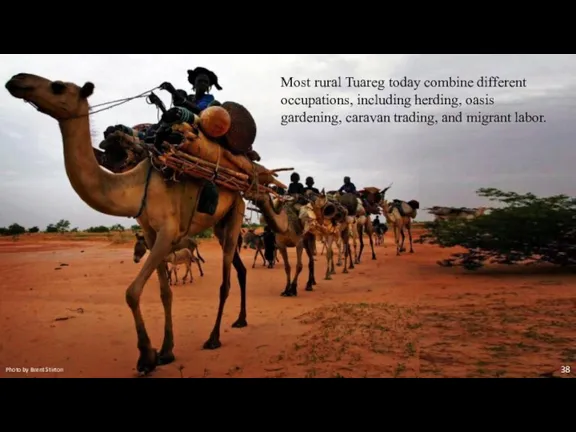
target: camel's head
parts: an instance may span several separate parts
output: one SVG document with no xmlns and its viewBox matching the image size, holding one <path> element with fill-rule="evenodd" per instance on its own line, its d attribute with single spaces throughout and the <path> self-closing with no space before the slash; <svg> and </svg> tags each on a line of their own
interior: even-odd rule
<svg viewBox="0 0 576 432">
<path fill-rule="evenodd" d="M 370 204 L 375 205 L 379 204 L 382 200 L 383 197 L 379 189 L 375 187 L 367 187 L 360 191 L 359 192 L 361 197 L 370 203 Z"/>
<path fill-rule="evenodd" d="M 30 103 L 40 111 L 60 121 L 82 116 L 88 115 L 89 109 L 87 98 L 92 95 L 95 86 L 89 82 L 80 87 L 72 83 L 67 83 L 60 81 L 51 81 L 47 79 L 36 75 L 21 73 L 14 76 L 7 82 L 5 86 L 12 96 Z"/>
<path fill-rule="evenodd" d="M 133 259 L 135 263 L 139 263 L 142 258 L 146 253 L 148 248 L 146 241 L 143 235 L 137 233 L 135 234 L 136 240 L 136 242 L 134 246 Z"/>
</svg>

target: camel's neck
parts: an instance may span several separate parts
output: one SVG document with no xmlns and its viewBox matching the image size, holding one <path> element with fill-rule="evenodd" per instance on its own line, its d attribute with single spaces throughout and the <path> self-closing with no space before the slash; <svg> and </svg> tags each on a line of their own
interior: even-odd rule
<svg viewBox="0 0 576 432">
<path fill-rule="evenodd" d="M 142 163 L 130 172 L 122 174 L 114 174 L 104 171 L 99 165 L 94 154 L 91 141 L 89 122 L 88 116 L 78 117 L 59 122 L 63 140 L 65 166 L 68 177 L 73 188 L 83 201 L 95 210 L 108 215 L 129 217 L 134 216 L 138 213 L 143 195 L 148 163 Z"/>
</svg>

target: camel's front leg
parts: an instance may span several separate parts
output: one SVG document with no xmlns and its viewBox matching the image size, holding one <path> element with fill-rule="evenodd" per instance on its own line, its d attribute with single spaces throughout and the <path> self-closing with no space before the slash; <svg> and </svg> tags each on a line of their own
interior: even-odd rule
<svg viewBox="0 0 576 432">
<path fill-rule="evenodd" d="M 363 225 L 358 223 L 357 228 L 357 233 L 360 247 L 357 255 L 356 256 L 356 264 L 359 264 L 364 247 L 363 239 L 364 229 Z"/>
<path fill-rule="evenodd" d="M 406 227 L 408 233 L 410 246 L 410 253 L 414 253 L 413 245 L 413 241 L 411 231 L 411 225 L 409 224 L 407 224 Z"/>
<path fill-rule="evenodd" d="M 164 338 L 160 352 L 157 359 L 157 365 L 163 365 L 171 363 L 176 359 L 173 353 L 174 345 L 172 315 L 172 299 L 173 295 L 165 265 L 161 263 L 156 270 L 159 282 L 160 288 L 161 299 L 164 311 L 165 325 L 164 334 Z"/>
<path fill-rule="evenodd" d="M 405 241 L 405 237 L 404 228 L 402 227 L 400 228 L 401 240 L 401 245 L 400 250 L 401 252 L 405 252 L 405 245 L 404 247 Z"/>
<path fill-rule="evenodd" d="M 333 239 L 331 235 L 329 235 L 325 237 L 325 241 L 327 246 L 326 257 L 327 267 L 326 269 L 325 280 L 332 280 L 331 275 L 333 271 L 334 266 L 333 259 L 333 254 L 332 245 Z"/>
<path fill-rule="evenodd" d="M 126 301 L 132 312 L 136 328 L 138 341 L 137 346 L 140 353 L 136 368 L 138 372 L 146 374 L 152 371 L 156 368 L 158 361 L 158 355 L 155 349 L 153 349 L 148 335 L 146 329 L 140 306 L 140 300 L 145 284 L 155 270 L 165 267 L 163 261 L 166 256 L 170 253 L 172 246 L 172 240 L 176 236 L 166 231 L 161 231 L 154 237 L 154 233 L 145 233 L 144 235 L 148 245 L 152 245 L 150 253 L 135 279 L 126 290 Z M 170 317 L 165 327 L 170 327 L 170 332 L 169 343 L 172 335 L 171 308 L 165 309 L 169 311 Z M 164 286 L 164 295 L 167 296 L 167 290 Z"/>
<path fill-rule="evenodd" d="M 309 266 L 308 264 L 309 272 L 309 277 L 305 291 L 313 291 L 313 285 L 316 285 L 315 276 L 315 263 L 313 245 L 316 241 L 315 237 L 313 237 L 303 244 L 306 250 L 309 261 Z"/>
<path fill-rule="evenodd" d="M 222 282 L 220 288 L 220 295 L 218 311 L 216 321 L 213 329 L 208 340 L 204 344 L 204 349 L 216 349 L 221 346 L 220 337 L 220 328 L 225 305 L 230 289 L 230 274 L 232 263 L 237 252 L 237 243 L 242 224 L 245 207 L 244 201 L 238 196 L 235 203 L 224 218 L 215 226 L 223 252 L 223 264 L 222 269 L 223 273 Z"/>
<path fill-rule="evenodd" d="M 372 260 L 376 260 L 376 256 L 374 248 L 374 243 L 373 236 L 374 232 L 370 222 L 368 219 L 366 227 L 367 236 L 368 235 L 372 253 Z"/>
</svg>

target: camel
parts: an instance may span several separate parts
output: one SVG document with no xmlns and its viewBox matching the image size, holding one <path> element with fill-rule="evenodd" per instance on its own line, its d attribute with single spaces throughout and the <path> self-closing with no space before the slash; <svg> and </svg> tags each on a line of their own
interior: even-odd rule
<svg viewBox="0 0 576 432">
<path fill-rule="evenodd" d="M 331 280 L 331 275 L 335 273 L 332 245 L 335 243 L 339 252 L 338 261 L 338 265 L 341 265 L 341 245 L 349 243 L 349 231 L 348 210 L 342 205 L 338 203 L 328 201 L 324 193 L 321 198 L 325 203 L 323 207 L 323 213 L 321 219 L 325 230 L 322 236 L 322 240 L 323 244 L 326 248 L 326 257 L 327 263 L 325 280 Z M 343 272 L 348 274 L 347 263 L 348 256 L 352 262 L 349 251 L 349 249 L 345 250 L 348 254 L 344 260 L 345 263 Z"/>
<path fill-rule="evenodd" d="M 81 199 L 96 211 L 113 216 L 135 218 L 141 227 L 147 243 L 151 248 L 150 253 L 133 281 L 126 290 L 126 301 L 132 313 L 136 328 L 139 356 L 136 367 L 140 374 L 148 374 L 159 366 L 175 361 L 172 316 L 172 290 L 169 284 L 163 260 L 184 236 L 197 234 L 213 226 L 223 251 L 223 275 L 220 287 L 219 305 L 215 324 L 208 339 L 204 344 L 204 349 L 216 349 L 221 346 L 220 330 L 225 304 L 229 293 L 231 266 L 236 269 L 241 292 L 240 312 L 237 320 L 231 325 L 235 328 L 246 327 L 246 270 L 237 252 L 237 244 L 245 208 L 245 204 L 241 193 L 223 188 L 218 189 L 218 201 L 214 215 L 196 212 L 197 206 L 204 182 L 195 180 L 172 183 L 166 182 L 161 173 L 154 169 L 149 159 L 145 159 L 132 169 L 120 174 L 108 172 L 99 166 L 92 146 L 90 130 L 88 97 L 92 95 L 95 87 L 93 83 L 87 82 L 81 87 L 75 84 L 49 80 L 36 75 L 21 73 L 12 77 L 5 86 L 12 96 L 30 103 L 39 111 L 58 121 L 63 141 L 65 169 L 72 187 Z M 155 270 L 158 276 L 165 319 L 163 343 L 159 352 L 154 349 L 148 334 L 140 306 L 140 300 L 145 284 Z M 277 214 L 272 208 L 270 196 L 252 192 L 252 199 L 261 210 L 271 228 L 276 232 L 283 233 L 288 231 L 288 220 L 286 212 L 281 208 Z M 196 139 L 210 141 L 200 130 Z"/>
<path fill-rule="evenodd" d="M 187 248 L 183 248 L 169 254 L 164 260 L 167 265 L 168 279 L 170 285 L 174 285 L 178 284 L 178 280 L 177 269 L 180 264 L 185 264 L 186 270 L 184 277 L 182 279 L 182 283 L 184 284 L 188 275 L 190 276 L 190 284 L 194 280 L 192 272 L 191 267 L 192 262 L 197 261 L 197 258 L 193 256 L 191 250 Z M 171 278 L 173 274 L 174 278 Z"/>
<path fill-rule="evenodd" d="M 340 226 L 340 241 L 335 241 L 338 248 L 338 257 L 337 266 L 342 266 L 342 251 L 344 256 L 344 266 L 343 273 L 348 273 L 348 269 L 354 269 L 355 260 L 352 257 L 350 242 L 351 238 L 354 249 L 354 256 L 356 256 L 356 248 L 357 228 L 357 220 L 356 215 L 359 210 L 360 202 L 355 194 L 348 193 L 342 194 L 336 191 L 329 191 L 325 195 L 329 201 L 334 201 L 341 205 L 346 210 L 346 215 Z M 349 267 L 348 264 L 348 257 L 349 259 Z"/>
<path fill-rule="evenodd" d="M 359 264 L 359 255 L 357 249 L 359 231 L 359 226 L 365 227 L 366 212 L 361 201 L 356 194 L 341 194 L 337 191 L 328 191 L 327 196 L 332 200 L 342 203 L 346 202 L 350 204 L 354 203 L 353 208 L 356 209 L 352 212 L 349 211 L 347 218 L 348 226 L 348 230 L 343 231 L 348 240 L 341 242 L 339 248 L 339 256 L 337 265 L 340 266 L 342 264 L 341 259 L 342 254 L 341 250 L 344 249 L 345 273 L 347 273 L 346 264 L 346 260 L 347 256 L 350 256 L 350 269 L 354 269 L 354 264 Z M 351 252 L 350 241 L 352 239 L 353 255 L 354 259 Z M 363 248 L 363 240 L 360 238 L 361 247 Z M 348 206 L 344 205 L 349 210 Z"/>
<path fill-rule="evenodd" d="M 176 251 L 187 248 L 191 251 L 193 255 L 196 254 L 194 261 L 197 263 L 201 277 L 205 276 L 204 275 L 201 265 L 201 262 L 205 263 L 205 261 L 200 255 L 197 241 L 193 238 L 189 236 L 182 238 L 179 244 L 173 247 L 173 251 Z M 138 264 L 142 258 L 146 253 L 148 249 L 148 245 L 144 236 L 138 233 L 135 234 L 136 239 L 135 246 L 134 244 L 133 261 Z"/>
<path fill-rule="evenodd" d="M 385 193 L 391 186 L 391 185 L 380 192 L 381 198 L 380 204 L 387 222 L 393 228 L 396 247 L 396 256 L 400 255 L 400 252 L 405 252 L 404 244 L 405 238 L 404 229 L 406 229 L 408 233 L 410 246 L 410 253 L 414 253 L 411 229 L 411 221 L 416 218 L 418 209 L 420 205 L 418 201 L 412 200 L 407 202 L 398 200 L 395 200 L 391 203 L 387 202 L 385 198 Z"/>
<path fill-rule="evenodd" d="M 472 208 L 462 208 L 440 207 L 436 206 L 431 208 L 427 209 L 429 213 L 434 215 L 436 221 L 443 220 L 453 220 L 457 219 L 470 220 L 483 215 L 487 209 L 486 207 Z"/>
<path fill-rule="evenodd" d="M 266 265 L 266 259 L 263 252 L 265 248 L 264 243 L 262 236 L 255 233 L 255 229 L 251 228 L 244 234 L 242 241 L 245 249 L 249 246 L 254 246 L 255 250 L 256 250 L 252 267 L 254 269 L 258 255 L 262 257 L 263 261 L 263 265 Z M 275 262 L 279 262 L 276 249 L 274 252 Z"/>
</svg>

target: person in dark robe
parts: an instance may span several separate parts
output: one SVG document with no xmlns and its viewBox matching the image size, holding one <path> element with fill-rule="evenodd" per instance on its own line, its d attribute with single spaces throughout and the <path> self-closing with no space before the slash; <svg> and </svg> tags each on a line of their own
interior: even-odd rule
<svg viewBox="0 0 576 432">
<path fill-rule="evenodd" d="M 203 67 L 198 67 L 193 70 L 188 70 L 188 80 L 195 94 L 189 95 L 183 90 L 176 90 L 172 84 L 168 82 L 164 82 L 160 87 L 171 94 L 173 103 L 177 107 L 183 107 L 195 114 L 199 115 L 201 111 L 210 106 L 221 105 L 215 99 L 213 95 L 209 93 L 213 86 L 222 91 L 222 87 L 218 84 L 218 78 L 215 73 Z M 172 111 L 168 109 L 167 113 Z"/>
<path fill-rule="evenodd" d="M 300 181 L 300 177 L 298 173 L 295 172 L 291 174 L 290 178 L 291 182 L 289 186 L 287 194 L 291 195 L 298 194 L 304 194 L 304 187 Z"/>
<path fill-rule="evenodd" d="M 305 182 L 306 186 L 304 188 L 304 193 L 305 193 L 310 190 L 311 191 L 316 194 L 320 194 L 319 190 L 317 188 L 313 187 L 314 183 L 314 179 L 310 176 L 306 178 Z"/>
<path fill-rule="evenodd" d="M 265 259 L 268 264 L 268 268 L 273 268 L 275 261 L 275 251 L 276 247 L 275 240 L 275 234 L 267 224 L 264 228 L 263 238 L 264 248 L 264 255 Z"/>
<path fill-rule="evenodd" d="M 337 192 L 342 193 L 357 193 L 356 187 L 355 186 L 351 181 L 350 177 L 347 176 L 343 178 L 344 183 Z"/>
</svg>

